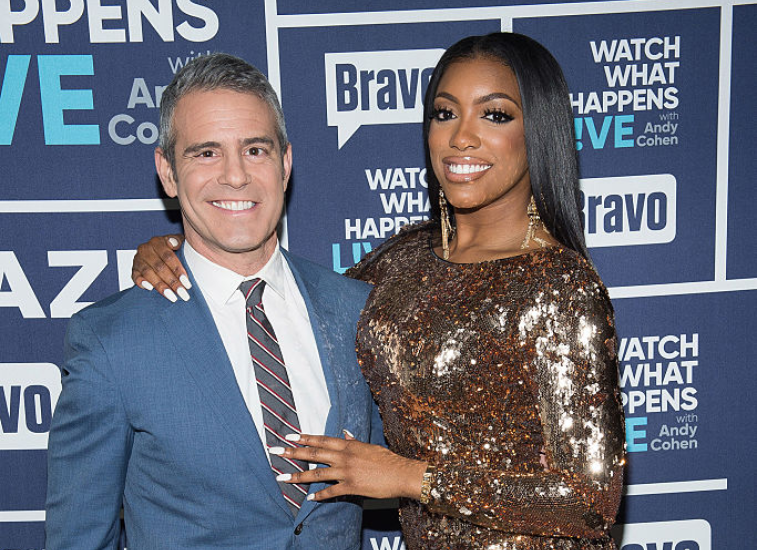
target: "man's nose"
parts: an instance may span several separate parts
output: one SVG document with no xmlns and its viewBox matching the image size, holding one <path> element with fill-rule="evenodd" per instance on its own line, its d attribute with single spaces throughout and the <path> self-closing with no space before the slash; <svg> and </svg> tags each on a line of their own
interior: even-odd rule
<svg viewBox="0 0 757 550">
<path fill-rule="evenodd" d="M 242 187 L 250 183 L 251 179 L 242 157 L 237 155 L 229 155 L 224 158 L 224 171 L 222 176 L 221 183 L 236 188 Z"/>
</svg>

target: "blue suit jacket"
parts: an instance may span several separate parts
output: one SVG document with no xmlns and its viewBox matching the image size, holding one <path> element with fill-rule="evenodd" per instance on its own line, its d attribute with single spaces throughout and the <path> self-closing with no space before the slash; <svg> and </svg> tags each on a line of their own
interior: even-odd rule
<svg viewBox="0 0 757 550">
<path fill-rule="evenodd" d="M 200 292 L 193 289 L 191 301 L 171 303 L 156 293 L 130 288 L 76 313 L 69 325 L 62 377 L 63 389 L 56 408 L 49 440 L 49 467 L 46 529 L 48 550 L 87 550 L 117 548 L 122 503 L 129 550 L 168 549 L 358 549 L 362 511 L 359 502 L 347 500 L 323 503 L 305 501 L 296 519 L 289 511 L 276 482 L 210 312 Z M 349 280 L 311 262 L 285 254 L 307 305 L 331 401 L 325 434 L 339 438 L 345 428 L 362 441 L 383 442 L 377 410 L 355 359 L 355 325 L 370 288 L 363 283 Z M 311 493 L 325 487 L 321 484 L 312 486 Z"/>
</svg>

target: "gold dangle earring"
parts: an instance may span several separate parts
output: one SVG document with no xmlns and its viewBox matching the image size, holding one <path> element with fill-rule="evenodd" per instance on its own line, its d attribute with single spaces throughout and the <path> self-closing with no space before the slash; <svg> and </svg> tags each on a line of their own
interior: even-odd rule
<svg viewBox="0 0 757 550">
<path fill-rule="evenodd" d="M 443 191 L 440 187 L 439 192 L 440 215 L 441 219 L 442 246 L 443 252 L 443 259 L 448 260 L 450 255 L 449 242 L 453 236 L 454 232 L 451 225 L 446 199 Z"/>
<path fill-rule="evenodd" d="M 547 231 L 540 217 L 538 209 L 535 203 L 534 197 L 532 194 L 527 210 L 529 221 L 526 234 L 521 244 L 520 248 L 523 249 L 529 248 L 529 242 L 533 240 L 542 247 L 548 246 L 548 241 L 536 236 L 536 231 Z"/>
</svg>

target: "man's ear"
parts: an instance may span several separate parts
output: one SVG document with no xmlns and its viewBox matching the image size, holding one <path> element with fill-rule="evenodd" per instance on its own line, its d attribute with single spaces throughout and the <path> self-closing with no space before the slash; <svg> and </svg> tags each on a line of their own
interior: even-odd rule
<svg viewBox="0 0 757 550">
<path fill-rule="evenodd" d="M 157 147 L 154 154 L 156 170 L 161 181 L 164 190 L 169 197 L 175 198 L 178 193 L 177 187 L 172 167 L 161 148 Z"/>
<path fill-rule="evenodd" d="M 282 159 L 284 192 L 285 190 L 286 192 L 288 185 L 291 174 L 292 164 L 292 147 L 291 143 L 288 143 Z"/>
</svg>

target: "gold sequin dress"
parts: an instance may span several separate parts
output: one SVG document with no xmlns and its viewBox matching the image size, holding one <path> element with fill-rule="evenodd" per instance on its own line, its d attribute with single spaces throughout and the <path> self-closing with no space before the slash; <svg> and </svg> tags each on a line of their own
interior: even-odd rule
<svg viewBox="0 0 757 550">
<path fill-rule="evenodd" d="M 543 248 L 514 257 L 472 264 L 455 264 L 440 259 L 432 250 L 436 229 L 429 222 L 406 229 L 370 254 L 348 274 L 375 284 L 358 327 L 358 355 L 363 371 L 381 410 L 388 445 L 399 455 L 427 461 L 435 467 L 429 504 L 402 499 L 400 515 L 407 550 L 446 549 L 528 550 L 537 549 L 616 549 L 608 533 L 617 511 L 621 493 L 624 456 L 624 427 L 618 384 L 612 307 L 604 286 L 591 266 L 575 252 L 561 248 Z"/>
</svg>

